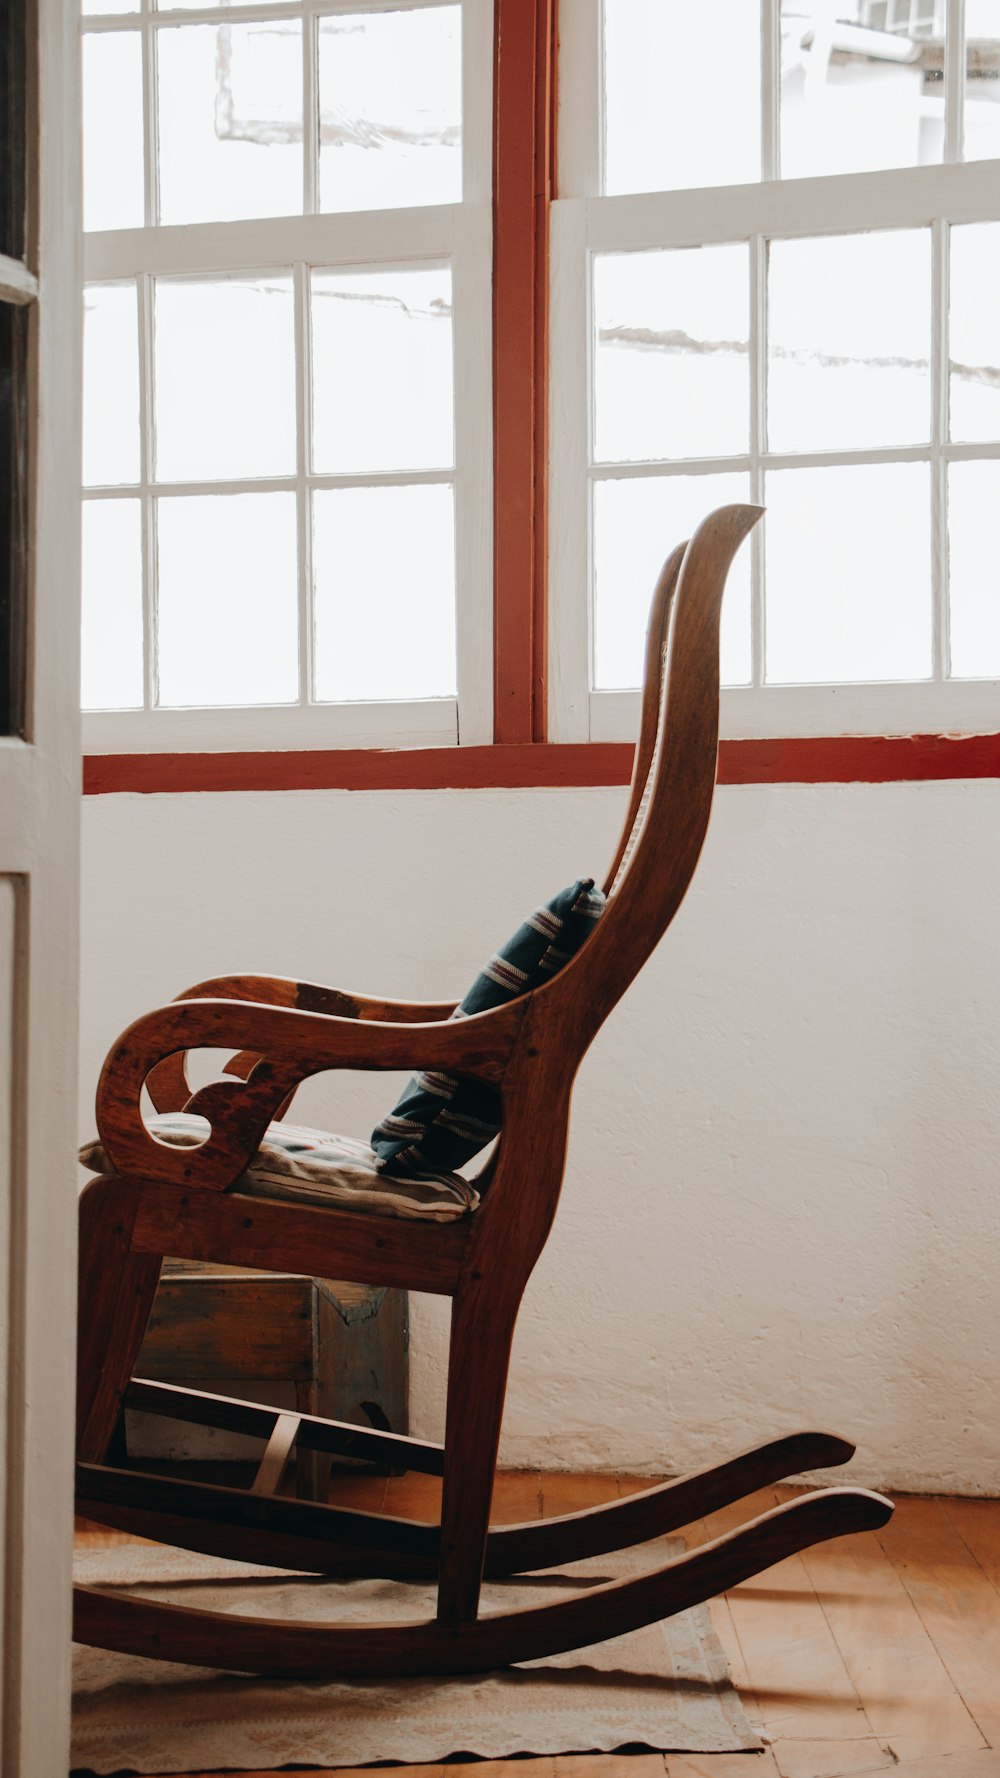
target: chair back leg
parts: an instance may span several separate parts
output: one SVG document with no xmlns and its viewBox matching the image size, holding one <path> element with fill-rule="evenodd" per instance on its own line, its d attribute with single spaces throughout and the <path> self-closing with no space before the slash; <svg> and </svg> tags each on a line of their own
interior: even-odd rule
<svg viewBox="0 0 1000 1778">
<path fill-rule="evenodd" d="M 130 1243 L 136 1203 L 135 1192 L 127 1183 L 109 1177 L 92 1180 L 81 1196 L 79 1226 L 79 1322 L 77 1364 L 77 1458 L 84 1462 L 102 1462 L 109 1450 L 155 1297 L 162 1257 L 131 1251 Z"/>
<path fill-rule="evenodd" d="M 463 1286 L 452 1302 L 437 1621 L 451 1626 L 475 1620 L 480 1596 L 511 1345 L 521 1294 L 519 1289 L 512 1300 L 505 1282 L 495 1278 Z"/>
</svg>

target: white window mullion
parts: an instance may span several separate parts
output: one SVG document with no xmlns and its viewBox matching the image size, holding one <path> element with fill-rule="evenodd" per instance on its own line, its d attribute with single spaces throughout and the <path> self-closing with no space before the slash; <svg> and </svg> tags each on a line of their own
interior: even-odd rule
<svg viewBox="0 0 1000 1778">
<path fill-rule="evenodd" d="M 764 480 L 763 461 L 767 440 L 767 242 L 763 236 L 757 234 L 750 241 L 750 428 L 750 500 L 757 505 L 764 503 Z M 756 527 L 751 538 L 751 677 L 753 686 L 762 685 L 764 677 L 766 622 L 763 579 L 763 551 L 760 527 Z"/>
<path fill-rule="evenodd" d="M 145 145 L 144 166 L 146 228 L 159 225 L 159 166 L 157 60 L 157 31 L 152 21 L 150 0 L 142 0 L 141 19 L 143 66 L 143 125 Z"/>
<path fill-rule="evenodd" d="M 593 480 L 664 478 L 675 476 L 685 477 L 723 473 L 747 473 L 752 460 L 746 452 L 731 456 L 706 458 L 637 460 L 632 462 L 601 462 L 591 466 L 591 475 Z"/>
<path fill-rule="evenodd" d="M 316 16 L 307 10 L 303 20 L 303 208 L 306 215 L 317 213 L 319 203 L 320 106 L 319 101 L 318 46 L 319 23 Z"/>
<path fill-rule="evenodd" d="M 462 9 L 463 57 L 462 97 L 463 117 L 463 204 L 473 212 L 482 209 L 491 211 L 493 170 L 493 1 L 465 0 Z"/>
<path fill-rule="evenodd" d="M 331 267 L 388 263 L 404 266 L 420 260 L 448 258 L 452 250 L 463 206 L 442 205 L 385 211 L 335 213 L 162 226 L 152 230 L 112 230 L 84 237 L 84 274 L 86 282 L 111 281 L 134 275 L 138 267 L 164 275 L 245 273 L 249 267 L 264 271 L 285 268 L 296 258 Z"/>
<path fill-rule="evenodd" d="M 933 223 L 931 388 L 932 406 L 931 460 L 932 496 L 931 530 L 933 611 L 934 615 L 933 670 L 936 681 L 946 679 L 950 670 L 949 604 L 948 589 L 947 464 L 944 452 L 949 430 L 949 358 L 950 227 L 944 219 L 939 218 Z"/>
<path fill-rule="evenodd" d="M 463 200 L 442 258 L 452 267 L 454 399 L 456 422 L 456 456 L 451 477 L 456 504 L 456 720 L 449 739 L 471 747 L 493 741 L 493 428 L 489 419 L 493 386 L 493 0 L 463 0 Z"/>
<path fill-rule="evenodd" d="M 947 163 L 962 162 L 964 149 L 964 125 L 966 74 L 965 24 L 965 0 L 948 0 L 946 21 L 945 64 L 945 145 L 944 158 Z"/>
<path fill-rule="evenodd" d="M 148 711 L 155 707 L 158 693 L 157 674 L 157 612 L 158 608 L 157 517 L 152 488 L 154 472 L 154 355 L 153 279 L 145 272 L 137 278 L 137 300 L 139 335 L 139 402 L 141 534 L 143 625 L 143 706 Z"/>
<path fill-rule="evenodd" d="M 778 180 L 780 173 L 780 0 L 761 0 L 761 176 L 764 181 Z"/>
<path fill-rule="evenodd" d="M 295 299 L 295 354 L 297 387 L 296 416 L 297 447 L 296 474 L 299 665 L 299 702 L 307 707 L 313 702 L 314 686 L 312 527 L 312 499 L 310 487 L 312 419 L 311 320 L 310 269 L 300 260 L 293 268 Z"/>
<path fill-rule="evenodd" d="M 450 267 L 452 276 L 455 470 L 447 476 L 427 472 L 405 479 L 434 481 L 451 480 L 455 488 L 456 668 L 460 724 L 455 738 L 463 744 L 488 744 L 493 736 L 492 626 L 493 622 L 493 465 L 491 416 L 492 366 L 492 318 L 488 305 L 480 300 L 482 255 L 490 253 L 492 214 L 487 206 L 471 207 L 458 231 Z"/>
<path fill-rule="evenodd" d="M 590 669 L 592 484 L 587 462 L 591 426 L 588 418 L 591 346 L 588 326 L 590 265 L 587 244 L 588 199 L 561 199 L 553 205 L 551 219 L 549 441 L 549 735 L 556 742 L 577 742 L 590 740 Z"/>
<path fill-rule="evenodd" d="M 455 480 L 455 471 L 450 469 L 436 470 L 408 470 L 349 472 L 311 473 L 309 477 L 310 486 L 314 489 L 390 486 L 451 485 Z"/>
<path fill-rule="evenodd" d="M 959 169 L 941 165 L 829 177 L 821 176 L 740 186 L 597 198 L 588 204 L 588 243 L 592 250 L 609 251 L 670 247 L 696 247 L 741 240 L 759 231 L 771 238 L 796 238 L 926 226 L 936 214 L 958 222 L 1000 218 L 1000 188 L 995 161 L 968 162 Z"/>
<path fill-rule="evenodd" d="M 560 197 L 594 197 L 604 190 L 603 137 L 603 0 L 573 0 L 571 5 L 562 5 L 559 16 L 558 91 L 558 176 Z"/>
</svg>

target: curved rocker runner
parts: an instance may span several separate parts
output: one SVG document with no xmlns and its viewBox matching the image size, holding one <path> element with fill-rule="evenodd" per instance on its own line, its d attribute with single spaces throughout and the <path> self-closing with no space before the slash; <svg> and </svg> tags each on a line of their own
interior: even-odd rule
<svg viewBox="0 0 1000 1778">
<path fill-rule="evenodd" d="M 105 1589 L 76 1588 L 75 1633 L 79 1641 L 168 1660 L 270 1674 L 370 1676 L 481 1671 L 593 1644 L 678 1612 L 823 1539 L 883 1525 L 893 1508 L 882 1496 L 852 1488 L 819 1489 L 661 1566 L 528 1609 L 480 1615 L 481 1579 L 529 1573 L 646 1542 L 786 1476 L 847 1462 L 854 1447 L 831 1434 L 810 1431 L 779 1437 L 702 1471 L 611 1503 L 547 1521 L 490 1528 L 489 1516 L 512 1336 L 523 1291 L 552 1226 L 562 1185 L 572 1079 L 592 1039 L 670 924 L 691 880 L 709 825 L 718 741 L 719 619 L 728 565 L 761 509 L 734 505 L 712 514 L 663 566 L 650 613 L 641 725 L 625 826 L 605 885 L 603 910 L 563 967 L 485 1009 L 388 1001 L 298 982 L 249 974 L 204 982 L 126 1030 L 108 1056 L 96 1098 L 103 1169 L 81 1196 L 77 1508 L 89 1518 L 184 1548 L 308 1573 L 437 1579 L 436 1618 L 378 1625 L 296 1623 L 193 1610 Z M 446 1435 L 442 1446 L 137 1379 L 133 1372 L 165 1254 L 433 1292 L 452 1299 Z M 276 1190 L 260 1171 L 261 1145 L 305 1078 L 336 1067 L 391 1070 L 409 1067 L 480 1084 L 480 1106 L 502 1106 L 502 1137 L 475 1182 L 480 1202 L 445 1221 L 415 1221 L 376 1200 L 359 1209 L 312 1191 Z M 249 1490 L 175 1480 L 117 1466 L 111 1451 L 125 1407 L 262 1436 L 266 1450 Z M 277 1492 L 296 1446 L 444 1477 L 440 1525 L 292 1500 Z M 206 1138 L 173 1146 L 144 1121 L 139 1102 L 145 1087 L 158 1113 L 206 1119 Z M 192 1094 L 185 1052 L 206 1047 L 237 1051 L 223 1080 Z M 528 921 L 545 939 L 552 907 Z M 499 958 L 495 978 L 518 979 Z"/>
</svg>

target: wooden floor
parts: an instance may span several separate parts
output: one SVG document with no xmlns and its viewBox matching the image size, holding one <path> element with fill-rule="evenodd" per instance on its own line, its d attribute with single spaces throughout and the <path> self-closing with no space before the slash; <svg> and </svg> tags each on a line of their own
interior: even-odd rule
<svg viewBox="0 0 1000 1778">
<path fill-rule="evenodd" d="M 884 1532 L 828 1543 L 783 1563 L 712 1604 L 712 1616 L 748 1712 L 771 1744 L 763 1754 L 695 1755 L 597 1755 L 476 1763 L 467 1778 L 855 1778 L 864 1773 L 892 1772 L 896 1778 L 1000 1778 L 1000 1501 L 903 1497 Z M 570 1511 L 649 1485 L 649 1478 L 518 1473 L 499 1477 L 493 1515 L 500 1523 Z M 430 1518 L 437 1510 L 439 1482 L 421 1476 L 381 1479 L 341 1477 L 332 1498 L 359 1507 Z M 778 1487 L 686 1529 L 689 1547 L 796 1492 Z M 404 1778 L 464 1778 L 452 1765 L 380 1769 Z M 123 1541 L 111 1533 L 80 1530 L 84 1541 Z"/>
</svg>

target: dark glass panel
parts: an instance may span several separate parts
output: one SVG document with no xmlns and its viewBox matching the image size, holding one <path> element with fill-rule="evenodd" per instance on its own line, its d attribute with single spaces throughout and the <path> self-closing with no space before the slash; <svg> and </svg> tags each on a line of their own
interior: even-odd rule
<svg viewBox="0 0 1000 1778">
<path fill-rule="evenodd" d="M 0 734 L 23 733 L 24 709 L 28 451 L 27 362 L 29 310 L 0 304 Z"/>
<path fill-rule="evenodd" d="M 25 255 L 26 160 L 26 104 L 27 48 L 24 0 L 0 0 L 0 253 L 21 260 Z"/>
</svg>

